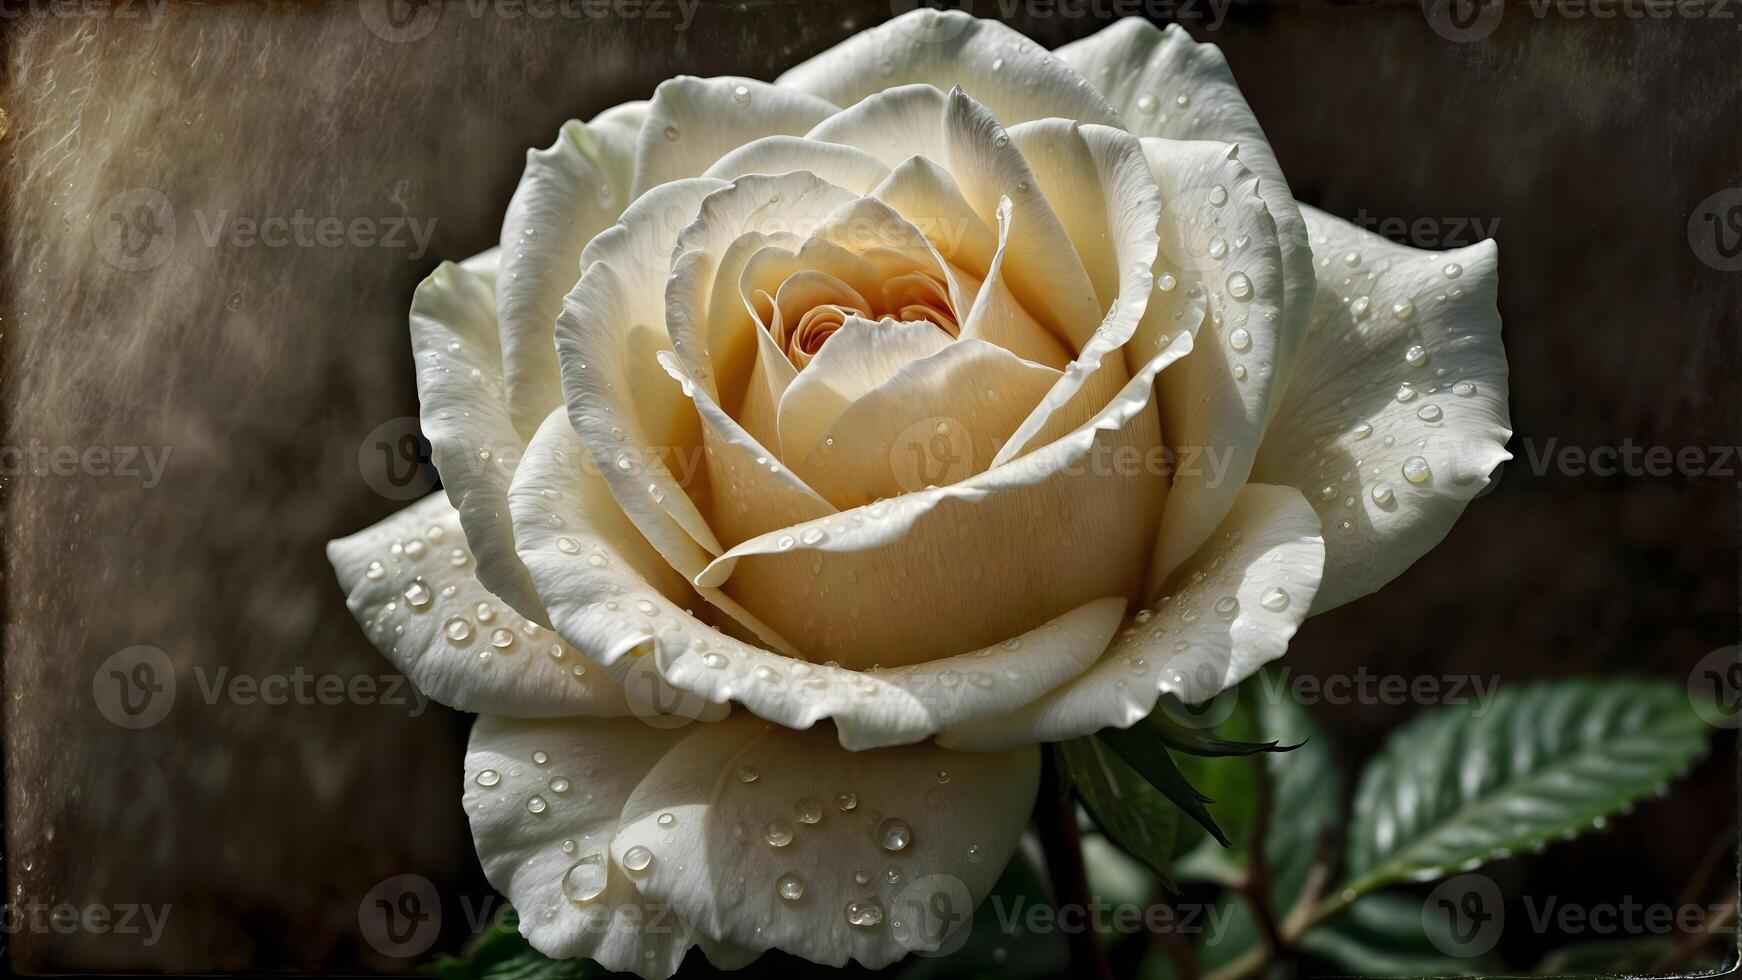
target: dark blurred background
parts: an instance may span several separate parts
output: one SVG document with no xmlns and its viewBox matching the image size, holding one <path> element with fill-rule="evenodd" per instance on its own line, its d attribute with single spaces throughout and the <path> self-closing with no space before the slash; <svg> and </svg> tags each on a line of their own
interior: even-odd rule
<svg viewBox="0 0 1742 980">
<path fill-rule="evenodd" d="M 549 145 L 562 121 L 640 97 L 673 73 L 766 77 L 913 3 L 762 0 L 594 19 L 507 17 L 505 5 L 453 3 L 423 36 L 391 40 L 378 4 L 8 3 L 4 4 L 0 386 L 6 446 L 112 450 L 110 475 L 11 470 L 4 485 L 5 886 L 11 902 L 171 905 L 160 942 L 90 930 L 13 932 L 8 953 L 17 970 L 341 971 L 406 969 L 360 938 L 358 904 L 384 878 L 420 873 L 445 895 L 441 949 L 457 948 L 489 899 L 457 799 L 467 717 L 414 703 L 243 705 L 204 692 L 217 674 L 391 675 L 345 610 L 322 546 L 400 508 L 404 494 L 358 458 L 375 438 L 412 432 L 417 409 L 405 321 L 412 288 L 437 262 L 490 248 L 528 147 Z M 1604 17 L 1515 2 L 1499 18 L 1447 24 L 1408 2 L 1215 5 L 1196 2 L 1134 4 L 1223 47 L 1299 198 L 1420 248 L 1499 239 L 1516 457 L 1438 548 L 1378 595 L 1307 622 L 1282 663 L 1295 672 L 1541 678 L 1643 674 L 1684 682 L 1703 655 L 1738 642 L 1738 459 L 1738 353 L 1742 276 L 1701 214 L 1742 204 L 1742 29 L 1719 14 Z M 1722 734 L 1708 760 L 1659 798 L 1600 832 L 1491 870 L 1511 890 L 1673 902 L 1709 861 L 1734 888 L 1735 738 Z M 223 214 L 405 219 L 400 246 L 283 248 L 207 244 L 205 223 Z M 137 732 L 107 721 L 93 679 L 111 655 L 141 645 L 164 651 L 182 685 L 170 716 Z M 129 207 L 167 197 L 184 223 L 171 252 L 141 269 L 105 250 L 101 226 L 121 193 Z M 1552 465 L 1549 453 L 1630 444 L 1705 452 L 1700 472 L 1597 476 Z M 1007 18 L 1049 48 L 1095 31 L 1114 4 L 983 2 L 956 5 Z M 1319 705 L 1310 710 L 1353 765 L 1420 705 Z M 1528 967 L 1554 937 L 1507 937 L 1502 951 Z M 130 477 L 120 472 L 123 448 L 139 447 Z"/>
</svg>

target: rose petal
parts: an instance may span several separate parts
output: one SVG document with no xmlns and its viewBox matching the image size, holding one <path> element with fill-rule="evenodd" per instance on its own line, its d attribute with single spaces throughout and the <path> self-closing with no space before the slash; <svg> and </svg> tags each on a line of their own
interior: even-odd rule
<svg viewBox="0 0 1742 980">
<path fill-rule="evenodd" d="M 779 76 L 776 85 L 810 92 L 845 108 L 891 87 L 922 83 L 944 90 L 960 85 L 1009 124 L 1050 116 L 1111 125 L 1117 118 L 1110 105 L 1087 81 L 1035 42 L 996 20 L 977 19 L 964 13 L 919 8 L 854 36 Z"/>
<path fill-rule="evenodd" d="M 579 256 L 587 242 L 617 219 L 626 203 L 635 161 L 635 144 L 648 104 L 639 101 L 609 109 L 586 124 L 570 120 L 549 149 L 528 151 L 525 171 L 505 212 L 497 300 L 508 404 L 517 430 L 524 441 L 561 398 L 553 329 L 563 298 L 580 276 Z"/>
<path fill-rule="evenodd" d="M 907 361 L 874 387 L 855 398 L 823 427 L 824 436 L 812 442 L 802 456 L 788 458 L 808 483 L 837 506 L 852 506 L 965 479 L 985 470 L 995 454 L 1059 376 L 1059 371 L 1022 359 L 1004 349 L 981 340 L 967 339 L 949 343 L 934 353 Z M 813 371 L 807 368 L 793 388 L 799 391 Z M 788 402 L 782 402 L 782 421 L 788 419 Z"/>
<path fill-rule="evenodd" d="M 679 76 L 658 85 L 638 137 L 632 199 L 657 186 L 677 179 L 701 175 L 725 154 L 758 138 L 775 135 L 802 135 L 838 108 L 823 99 L 756 80 L 729 76 L 710 78 Z"/>
<path fill-rule="evenodd" d="M 693 580 L 703 587 L 721 587 L 813 656 L 827 656 L 853 667 L 918 663 L 986 645 L 1092 599 L 1128 593 L 1148 561 L 1149 536 L 1166 495 L 1164 471 L 1155 465 L 1160 431 L 1150 399 L 1155 373 L 1190 350 L 1191 336 L 1185 334 L 1139 373 L 1100 414 L 1076 432 L 1014 462 L 948 486 L 913 493 L 751 539 L 731 549 Z M 1038 533 L 1013 533 L 1013 529 L 1039 529 Z"/>
<path fill-rule="evenodd" d="M 627 801 L 612 851 L 620 864 L 631 852 L 651 859 L 634 881 L 644 894 L 671 905 L 704 935 L 751 948 L 778 948 L 817 963 L 839 966 L 851 959 L 876 970 L 917 949 L 934 948 L 968 918 L 1001 873 L 1027 820 L 1039 779 L 1036 749 L 967 757 L 925 745 L 848 753 L 823 731 L 793 732 L 750 718 L 737 717 L 693 734 L 654 766 Z M 876 902 L 876 922 L 863 909 Z"/>
<path fill-rule="evenodd" d="M 1099 657 L 1121 622 L 1125 600 L 1109 598 L 1091 601 L 1027 633 L 973 652 L 893 670 L 858 671 L 829 665 L 815 665 L 743 645 L 659 645 L 659 671 L 670 685 L 717 703 L 735 700 L 757 715 L 789 728 L 808 729 L 822 719 L 832 719 L 842 747 L 855 751 L 917 742 L 955 725 L 1000 718 L 1081 673 Z"/>
<path fill-rule="evenodd" d="M 484 587 L 527 617 L 543 622 L 545 613 L 530 579 L 513 551 L 513 532 L 506 506 L 506 493 L 524 443 L 509 406 L 496 313 L 495 277 L 487 271 L 444 263 L 416 288 L 410 314 L 411 341 L 417 362 L 421 428 L 430 442 L 432 458 L 478 562 L 476 575 Z"/>
<path fill-rule="evenodd" d="M 1231 146 L 1145 139 L 1142 146 L 1167 206 L 1162 217 L 1158 271 L 1178 279 L 1174 291 L 1200 292 L 1208 308 L 1208 329 L 1199 331 L 1193 354 L 1160 380 L 1159 396 L 1168 445 L 1174 454 L 1176 471 L 1150 574 L 1150 594 L 1154 595 L 1227 515 L 1247 478 L 1281 381 L 1277 367 L 1285 284 L 1276 228 L 1259 190 L 1263 182 L 1240 165 Z M 1139 348 L 1147 335 L 1176 327 L 1163 305 L 1137 330 Z"/>
<path fill-rule="evenodd" d="M 598 474 L 588 451 L 559 412 L 554 412 L 531 441 L 510 493 L 519 555 L 546 600 L 554 629 L 645 701 L 669 709 L 671 692 L 647 666 L 651 658 L 630 657 L 655 640 L 680 644 L 722 640 L 717 628 L 697 618 L 713 609 L 718 625 L 784 651 L 792 647 L 716 590 L 693 591 L 620 510 L 611 491 Z M 706 714 L 694 700 L 677 713 L 698 717 Z"/>
<path fill-rule="evenodd" d="M 1257 189 L 1275 223 L 1282 256 L 1284 297 L 1277 326 L 1277 346 L 1273 371 L 1280 380 L 1288 377 L 1310 313 L 1315 285 L 1305 223 L 1269 143 L 1233 78 L 1222 52 L 1213 44 L 1200 44 L 1175 23 L 1161 29 L 1139 17 L 1130 17 L 1053 52 L 1096 86 L 1118 110 L 1124 127 L 1137 136 L 1187 140 L 1207 140 L 1238 144 L 1240 161 L 1260 178 Z"/>
<path fill-rule="evenodd" d="M 664 904 L 646 898 L 608 848 L 619 831 L 622 808 L 640 781 L 689 733 L 649 728 L 633 722 L 586 719 L 527 721 L 485 715 L 474 726 L 466 759 L 463 804 L 471 821 L 474 843 L 488 881 L 508 898 L 518 913 L 520 932 L 536 950 L 553 959 L 586 957 L 613 971 L 629 971 L 649 980 L 663 980 L 675 972 L 688 949 L 698 943 L 715 966 L 743 965 L 755 957 L 753 951 L 706 939 Z"/>
<path fill-rule="evenodd" d="M 687 491 L 701 469 L 700 422 L 688 400 L 660 371 L 655 355 L 674 343 L 667 333 L 664 285 L 670 257 L 679 235 L 708 194 L 727 185 L 699 177 L 663 185 L 636 200 L 616 225 L 599 236 L 583 252 L 584 273 L 566 299 L 556 326 L 557 348 L 569 416 L 620 506 L 669 564 L 686 574 L 721 547 Z"/>
<path fill-rule="evenodd" d="M 1281 654 L 1312 604 L 1324 564 L 1325 550 L 1312 509 L 1294 488 L 1248 484 L 1218 530 L 1184 568 L 1187 583 L 1152 609 L 1141 613 L 1090 670 L 1012 715 L 968 724 L 944 734 L 939 743 L 962 749 L 990 750 L 1040 741 L 1061 741 L 1110 727 L 1126 728 L 1151 713 L 1162 690 L 1189 702 L 1201 701 L 1235 685 Z"/>
<path fill-rule="evenodd" d="M 1317 254 L 1320 285 L 1308 335 L 1278 412 L 1265 434 L 1253 478 L 1300 487 L 1323 521 L 1327 553 L 1326 581 L 1313 611 L 1318 613 L 1379 589 L 1441 540 L 1467 504 L 1487 486 L 1491 470 L 1511 456 L 1503 448 L 1511 433 L 1506 363 L 1497 308 L 1497 249 L 1492 240 L 1446 253 L 1405 247 L 1303 205 Z"/>
<path fill-rule="evenodd" d="M 347 595 L 347 605 L 379 650 L 430 698 L 460 710 L 527 716 L 575 715 L 618 716 L 632 712 L 623 689 L 600 670 L 585 670 L 583 657 L 553 634 L 520 616 L 476 581 L 474 562 L 455 511 L 442 494 L 435 493 L 360 533 L 329 542 L 327 554 Z M 581 674 L 572 673 L 576 664 L 584 665 Z"/>
<path fill-rule="evenodd" d="M 1093 268 L 1106 316 L 1082 328 L 1093 332 L 1075 335 L 1078 356 L 999 454 L 1001 463 L 1071 432 L 1106 404 L 1136 369 L 1123 358 L 1108 356 L 1129 342 L 1148 306 L 1158 245 L 1156 225 L 1162 202 L 1138 141 L 1121 131 L 1099 126 L 1085 127 L 1054 120 L 1025 124 L 1011 131 L 1011 140 L 1031 162 L 1038 185 L 1054 207 L 1071 216 L 1065 232 L 1087 268 Z M 1140 352 L 1139 365 L 1154 353 Z"/>
<path fill-rule="evenodd" d="M 819 443 L 835 421 L 854 402 L 893 376 L 903 365 L 943 350 L 952 344 L 949 335 L 932 323 L 902 323 L 890 320 L 876 322 L 853 317 L 837 332 L 782 395 L 778 419 L 779 444 L 783 456 L 802 462 Z"/>
<path fill-rule="evenodd" d="M 709 167 L 705 175 L 728 182 L 749 174 L 775 175 L 797 171 L 809 172 L 830 183 L 858 194 L 867 193 L 888 175 L 890 169 L 868 153 L 850 146 L 791 136 L 769 136 L 744 145 L 726 154 Z"/>
</svg>

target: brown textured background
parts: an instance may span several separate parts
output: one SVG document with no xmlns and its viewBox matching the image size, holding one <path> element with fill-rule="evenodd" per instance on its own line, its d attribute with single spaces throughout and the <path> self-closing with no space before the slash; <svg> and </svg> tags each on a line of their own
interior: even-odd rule
<svg viewBox="0 0 1742 980">
<path fill-rule="evenodd" d="M 396 967 L 358 939 L 358 901 L 380 879 L 421 872 L 450 896 L 444 946 L 467 931 L 459 897 L 487 897 L 456 799 L 466 720 L 439 706 L 412 720 L 407 707 L 206 704 L 193 672 L 389 674 L 344 609 L 321 546 L 398 508 L 368 487 L 356 458 L 366 432 L 417 411 L 404 316 L 414 284 L 438 262 L 489 247 L 529 146 L 548 146 L 561 122 L 647 93 L 671 73 L 766 76 L 889 14 L 891 4 L 784 0 L 704 5 L 686 32 L 669 21 L 472 18 L 455 4 L 426 38 L 391 44 L 369 32 L 354 7 L 266 4 L 133 6 L 134 17 L 25 12 L 8 0 L 5 21 L 0 387 L 6 445 L 169 447 L 162 485 L 114 477 L 11 475 L 4 486 L 5 882 L 12 901 L 173 904 L 167 934 L 154 948 L 122 936 L 16 934 L 9 955 L 22 970 L 351 970 Z M 1695 660 L 1737 638 L 1737 475 L 1619 478 L 1534 473 L 1521 441 L 1709 447 L 1737 443 L 1739 274 L 1707 268 L 1688 246 L 1688 214 L 1712 191 L 1742 185 L 1742 36 L 1735 21 L 1537 18 L 1515 3 L 1490 39 L 1455 45 L 1431 32 L 1416 3 L 1238 5 L 1221 27 L 1187 18 L 1194 35 L 1222 44 L 1299 197 L 1343 216 L 1436 220 L 1435 235 L 1476 218 L 1501 241 L 1501 309 L 1511 370 L 1516 459 L 1437 550 L 1375 598 L 1308 622 L 1285 662 L 1298 672 L 1478 673 L 1513 681 L 1578 673 L 1686 675 Z M 1496 872 L 1508 884 L 1670 898 L 1734 817 L 1734 748 L 1725 747 L 1672 795 L 1603 833 Z M 207 247 L 190 215 L 225 208 L 251 215 L 409 216 L 438 223 L 430 249 Z M 109 654 L 142 643 L 167 652 L 181 682 L 170 718 L 140 733 L 111 726 L 93 705 L 92 672 Z M 122 272 L 99 258 L 93 233 L 112 194 L 143 186 L 165 193 L 183 218 L 173 253 L 151 271 Z M 1319 708 L 1314 712 L 1355 759 L 1414 708 Z M 1030 7 L 1014 16 L 1020 28 L 1051 47 L 1099 25 Z"/>
</svg>

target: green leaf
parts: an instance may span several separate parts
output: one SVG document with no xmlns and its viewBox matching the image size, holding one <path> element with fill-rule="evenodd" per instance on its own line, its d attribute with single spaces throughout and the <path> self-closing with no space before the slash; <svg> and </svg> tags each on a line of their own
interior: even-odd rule
<svg viewBox="0 0 1742 980">
<path fill-rule="evenodd" d="M 1434 976 L 1475 975 L 1493 972 L 1496 964 L 1484 958 L 1458 956 L 1447 952 L 1461 948 L 1454 938 L 1449 912 L 1425 905 L 1419 897 L 1398 893 L 1385 893 L 1366 896 L 1352 904 L 1337 921 L 1315 928 L 1298 939 L 1299 948 L 1352 974 L 1367 976 Z"/>
<path fill-rule="evenodd" d="M 1058 766 L 1088 812 L 1107 837 L 1156 873 L 1169 890 L 1176 890 L 1171 869 L 1179 826 L 1180 809 L 1092 735 L 1056 745 Z"/>
<path fill-rule="evenodd" d="M 1238 741 L 1222 738 L 1206 728 L 1186 721 L 1188 709 L 1170 695 L 1163 695 L 1162 702 L 1150 716 L 1141 723 L 1154 726 L 1169 747 L 1186 754 L 1203 757 L 1247 756 L 1267 752 L 1288 752 L 1300 746 L 1296 745 L 1282 745 L 1276 740 L 1261 742 Z"/>
<path fill-rule="evenodd" d="M 1347 846 L 1349 883 L 1337 891 L 1360 893 L 1390 882 L 1431 879 L 1593 828 L 1633 801 L 1660 788 L 1691 765 L 1706 750 L 1708 728 L 1693 709 L 1682 685 L 1638 680 L 1580 680 L 1501 690 L 1484 708 L 1477 704 L 1437 710 L 1422 716 L 1395 734 L 1361 777 Z"/>
<path fill-rule="evenodd" d="M 1127 729 L 1106 729 L 1091 737 L 1101 741 L 1147 781 L 1225 846 L 1231 846 L 1229 840 L 1210 815 L 1205 805 L 1212 800 L 1198 792 L 1180 771 L 1169 754 L 1164 741 L 1154 726 L 1139 724 Z"/>
<path fill-rule="evenodd" d="M 1636 976 L 1662 971 L 1662 962 L 1676 953 L 1678 944 L 1672 936 L 1643 936 L 1578 944 L 1550 951 L 1540 961 L 1533 972 L 1540 975 L 1623 975 Z M 1684 976 L 1706 969 L 1716 969 L 1722 965 L 1713 957 L 1706 957 L 1697 962 L 1689 963 L 1676 972 Z"/>
<path fill-rule="evenodd" d="M 607 975 L 608 971 L 593 961 L 584 959 L 552 960 L 532 948 L 519 933 L 516 918 L 507 915 L 504 920 L 475 936 L 460 956 L 442 956 L 418 967 L 418 972 L 442 980 L 593 980 Z"/>
</svg>

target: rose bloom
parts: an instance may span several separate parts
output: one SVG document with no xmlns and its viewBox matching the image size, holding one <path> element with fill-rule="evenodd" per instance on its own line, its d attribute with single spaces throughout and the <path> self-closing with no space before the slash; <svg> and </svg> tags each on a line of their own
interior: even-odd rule
<svg viewBox="0 0 1742 980">
<path fill-rule="evenodd" d="M 1213 696 L 1280 655 L 1303 618 L 1379 589 L 1438 541 L 1502 459 L 1510 432 L 1492 242 L 1441 254 L 1401 247 L 1297 202 L 1219 50 L 1133 18 L 1050 53 L 999 23 L 923 9 L 853 37 L 775 80 L 677 77 L 532 151 L 495 251 L 437 269 L 417 290 L 410 315 L 422 417 L 445 490 L 328 549 L 352 610 L 379 648 L 432 698 L 479 715 L 464 765 L 464 804 L 486 875 L 511 901 L 534 948 L 656 978 L 669 976 L 694 944 L 718 967 L 741 966 L 772 947 L 824 964 L 882 965 L 943 943 L 991 889 L 1022 833 L 1036 795 L 1041 744 L 1136 723 L 1168 692 L 1190 703 Z"/>
</svg>

